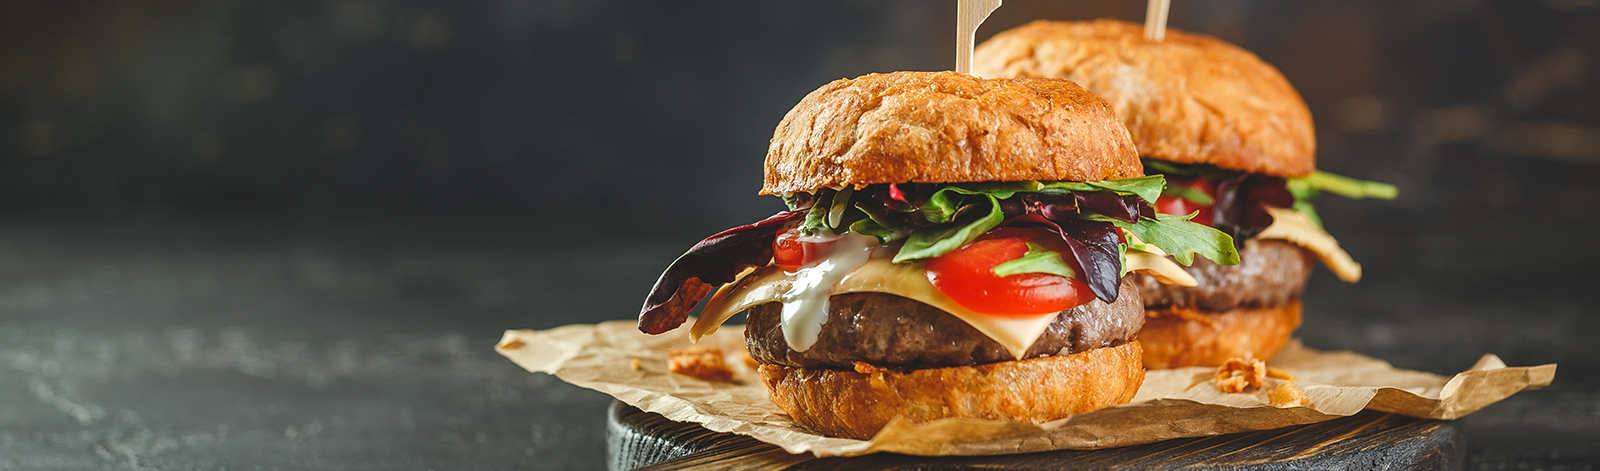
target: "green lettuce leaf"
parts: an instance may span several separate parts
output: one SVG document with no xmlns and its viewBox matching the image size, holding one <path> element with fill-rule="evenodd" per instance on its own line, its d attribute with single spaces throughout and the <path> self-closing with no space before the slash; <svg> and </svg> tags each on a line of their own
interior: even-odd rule
<svg viewBox="0 0 1600 471">
<path fill-rule="evenodd" d="M 1288 179 L 1287 184 L 1291 193 L 1300 194 L 1295 189 L 1300 186 L 1300 192 L 1307 192 L 1307 190 L 1324 191 L 1355 199 L 1368 198 L 1391 200 L 1397 197 L 1398 191 L 1394 185 L 1377 182 L 1360 180 L 1322 171 L 1318 171 L 1308 176 Z"/>
<path fill-rule="evenodd" d="M 843 226 L 845 213 L 852 207 L 849 202 L 851 194 L 853 193 L 853 188 L 847 185 L 836 193 L 835 193 L 830 202 L 827 220 L 827 224 L 829 228 L 837 229 Z"/>
<path fill-rule="evenodd" d="M 984 195 L 989 206 L 988 212 L 965 222 L 955 221 L 918 229 L 911 233 L 906 242 L 893 258 L 894 263 L 940 256 L 966 244 L 999 225 L 1004 219 L 1004 215 L 996 197 L 989 195 Z"/>
<path fill-rule="evenodd" d="M 831 207 L 831 194 L 824 195 L 819 195 L 800 226 L 800 230 L 807 234 L 816 234 L 827 228 L 827 220 Z"/>
<path fill-rule="evenodd" d="M 1048 273 L 1073 278 L 1080 278 L 1073 268 L 1067 264 L 1059 253 L 1031 242 L 1027 244 L 1028 250 L 1022 257 L 1002 263 L 993 268 L 993 273 L 997 276 L 1003 277 L 1026 273 Z"/>
<path fill-rule="evenodd" d="M 1151 175 L 1142 177 L 1088 182 L 1050 182 L 1042 184 L 1041 190 L 1098 191 L 1112 191 L 1120 194 L 1137 196 L 1152 204 L 1159 198 L 1166 183 L 1163 175 Z"/>
<path fill-rule="evenodd" d="M 1184 216 L 1157 214 L 1156 220 L 1142 218 L 1136 223 L 1128 223 L 1103 216 L 1094 214 L 1086 215 L 1085 219 L 1098 220 L 1110 222 L 1128 231 L 1146 243 L 1159 247 L 1184 266 L 1192 265 L 1194 255 L 1198 254 L 1220 265 L 1234 265 L 1239 263 L 1239 256 L 1234 246 L 1232 237 L 1213 228 L 1190 221 L 1198 212 Z"/>
<path fill-rule="evenodd" d="M 1215 203 L 1214 199 L 1203 191 L 1191 187 L 1178 185 L 1169 185 L 1162 190 L 1161 196 L 1170 196 L 1183 199 L 1203 205 L 1212 205 Z"/>
</svg>

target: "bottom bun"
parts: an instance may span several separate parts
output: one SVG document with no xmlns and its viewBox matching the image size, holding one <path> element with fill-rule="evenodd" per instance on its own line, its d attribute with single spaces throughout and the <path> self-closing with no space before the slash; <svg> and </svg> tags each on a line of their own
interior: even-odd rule
<svg viewBox="0 0 1600 471">
<path fill-rule="evenodd" d="M 1189 366 L 1217 366 L 1232 358 L 1251 357 L 1266 360 L 1275 355 L 1286 345 L 1301 322 L 1301 303 L 1297 300 L 1283 305 L 1261 308 L 1240 308 L 1219 312 L 1208 312 L 1177 308 L 1147 309 L 1145 323 L 1138 336 L 1144 345 L 1143 366 L 1152 369 L 1175 368 Z"/>
<path fill-rule="evenodd" d="M 826 435 L 868 440 L 895 417 L 920 422 L 957 417 L 1042 423 L 1074 414 L 1130 402 L 1144 380 L 1139 341 L 1112 347 L 1098 348 L 1073 354 L 970 366 L 914 370 L 904 373 L 864 373 L 836 370 L 797 368 L 763 363 L 759 372 L 772 400 L 798 423 Z"/>
</svg>

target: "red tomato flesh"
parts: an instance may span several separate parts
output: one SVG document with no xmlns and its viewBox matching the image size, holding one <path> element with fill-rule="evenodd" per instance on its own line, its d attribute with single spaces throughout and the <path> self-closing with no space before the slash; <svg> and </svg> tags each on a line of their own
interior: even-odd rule
<svg viewBox="0 0 1600 471">
<path fill-rule="evenodd" d="M 774 256 L 774 264 L 786 271 L 792 273 L 803 267 L 829 255 L 833 248 L 836 241 L 832 240 L 824 242 L 807 242 L 799 239 L 804 235 L 797 228 L 778 234 L 773 242 Z"/>
<path fill-rule="evenodd" d="M 1001 277 L 994 275 L 993 270 L 997 265 L 1019 258 L 1027 252 L 1027 242 L 1034 241 L 1050 246 L 1061 245 L 1055 234 L 1039 229 L 1002 228 L 954 251 L 927 261 L 925 267 L 928 278 L 934 286 L 957 303 L 976 312 L 998 316 L 1032 316 L 1059 312 L 1085 303 L 1095 298 L 1086 285 L 1078 280 L 1058 275 L 1042 273 L 1027 273 Z M 1068 254 L 1065 259 L 1079 272 L 1083 272 Z M 1071 251 L 1057 250 L 1066 255 Z"/>
<path fill-rule="evenodd" d="M 787 272 L 794 272 L 800 269 L 805 263 L 805 251 L 802 242 L 798 240 L 801 234 L 797 229 L 778 233 L 773 243 L 774 253 L 774 264 L 778 266 Z"/>
<path fill-rule="evenodd" d="M 1199 214 L 1191 221 L 1213 227 L 1213 206 L 1200 204 L 1186 199 L 1164 195 L 1159 198 L 1154 207 L 1159 213 L 1178 215 L 1186 215 L 1199 211 Z M 1215 184 L 1204 178 L 1192 178 L 1190 179 L 1168 179 L 1168 185 L 1182 186 L 1198 190 L 1215 199 Z"/>
</svg>

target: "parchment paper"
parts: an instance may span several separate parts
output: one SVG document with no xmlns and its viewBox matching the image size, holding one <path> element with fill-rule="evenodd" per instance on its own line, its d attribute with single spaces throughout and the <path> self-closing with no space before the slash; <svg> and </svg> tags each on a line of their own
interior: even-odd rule
<svg viewBox="0 0 1600 471">
<path fill-rule="evenodd" d="M 578 386 L 604 392 L 628 404 L 676 421 L 699 423 L 710 430 L 747 435 L 797 454 L 810 452 L 818 456 L 852 456 L 882 451 L 918 455 L 981 455 L 1126 446 L 1177 438 L 1217 435 L 1314 423 L 1372 409 L 1431 419 L 1456 419 L 1521 391 L 1541 388 L 1551 383 L 1557 366 L 1507 367 L 1498 357 L 1487 353 L 1471 369 L 1451 377 L 1394 368 L 1386 362 L 1351 352 L 1321 352 L 1293 343 L 1268 363 L 1298 377 L 1295 383 L 1312 400 L 1309 407 L 1277 408 L 1269 405 L 1265 393 L 1281 381 L 1272 379 L 1255 393 L 1224 394 L 1213 385 L 1214 368 L 1198 367 L 1151 371 L 1131 404 L 1089 412 L 1042 424 L 971 419 L 947 419 L 922 423 L 893 421 L 869 441 L 824 437 L 796 424 L 770 401 L 758 378 L 735 357 L 744 350 L 742 325 L 725 325 L 700 343 L 723 346 L 736 373 L 736 383 L 708 382 L 667 372 L 665 349 L 692 345 L 684 329 L 653 337 L 639 332 L 634 321 L 615 321 L 592 325 L 570 325 L 542 331 L 508 330 L 496 350 L 529 371 L 547 373 Z"/>
</svg>

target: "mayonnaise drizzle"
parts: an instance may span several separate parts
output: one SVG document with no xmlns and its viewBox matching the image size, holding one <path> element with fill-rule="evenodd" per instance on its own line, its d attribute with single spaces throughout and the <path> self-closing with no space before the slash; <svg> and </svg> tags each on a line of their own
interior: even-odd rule
<svg viewBox="0 0 1600 471">
<path fill-rule="evenodd" d="M 828 253 L 797 271 L 790 289 L 782 295 L 781 323 L 786 342 L 793 351 L 804 352 L 815 344 L 823 324 L 827 321 L 828 299 L 834 286 L 843 277 L 866 263 L 872 252 L 879 245 L 878 238 L 856 234 L 848 234 L 843 236 L 805 236 L 799 239 L 803 242 L 834 242 L 827 245 Z"/>
</svg>

